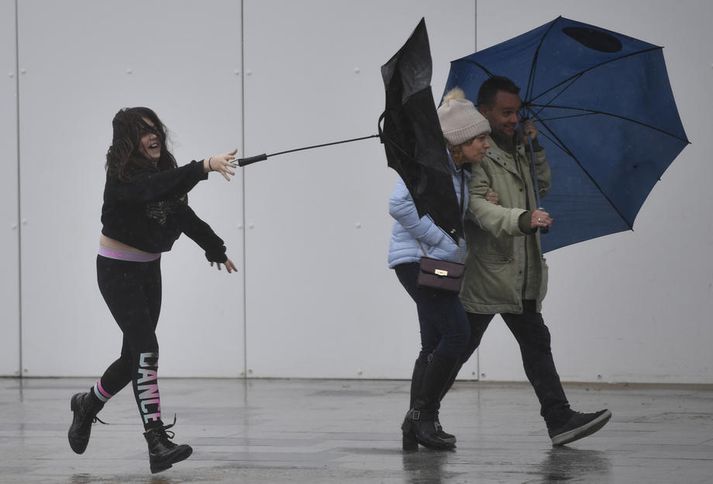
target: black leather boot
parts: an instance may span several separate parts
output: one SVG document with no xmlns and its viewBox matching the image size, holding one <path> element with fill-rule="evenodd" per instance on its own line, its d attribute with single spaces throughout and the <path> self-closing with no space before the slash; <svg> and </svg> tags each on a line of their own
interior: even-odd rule
<svg viewBox="0 0 713 484">
<path fill-rule="evenodd" d="M 102 409 L 104 404 L 93 399 L 89 393 L 77 393 L 71 397 L 70 404 L 70 408 L 73 413 L 73 420 L 68 432 L 68 438 L 70 446 L 75 453 L 81 454 L 86 450 L 90 436 L 92 423 L 96 421 L 101 421 L 96 416 L 98 412 Z"/>
<path fill-rule="evenodd" d="M 442 390 L 450 377 L 459 360 L 443 357 L 436 354 L 426 367 L 422 380 L 421 386 L 416 396 L 412 407 L 407 414 L 402 428 L 403 434 L 403 450 L 414 450 L 418 447 L 413 442 L 435 450 L 452 450 L 456 445 L 451 439 L 447 440 L 439 436 L 440 426 L 438 422 L 438 412 Z"/>
<path fill-rule="evenodd" d="M 422 380 L 429 361 L 433 358 L 433 354 L 429 354 L 427 359 L 420 357 L 415 362 L 411 380 L 410 395 L 410 400 L 409 409 L 413 408 L 415 398 L 421 387 Z M 456 437 L 446 432 L 441 425 L 438 416 L 438 412 L 436 412 L 435 418 L 437 433 L 443 440 L 452 442 L 454 445 L 456 442 Z M 416 450 L 418 444 L 405 439 L 403 449 L 406 450 Z M 453 382 L 451 380 L 442 392 L 439 400 L 441 400 Z M 401 429 L 403 430 L 405 422 Z"/>
<path fill-rule="evenodd" d="M 413 407 L 415 399 L 420 390 L 424 373 L 428 364 L 428 360 L 424 357 L 419 356 L 415 362 L 411 380 L 410 391 L 409 413 L 408 411 L 401 426 L 402 432 L 402 449 L 405 451 L 414 451 L 418 449 L 418 443 L 415 438 L 410 420 L 410 411 Z"/>
<path fill-rule="evenodd" d="M 184 444 L 178 445 L 170 441 L 175 435 L 172 431 L 166 431 L 175 424 L 164 426 L 146 431 L 144 435 L 148 445 L 151 473 L 157 473 L 170 468 L 173 464 L 187 459 L 192 453 L 192 448 L 188 445 Z"/>
<path fill-rule="evenodd" d="M 439 403 L 444 398 L 453 385 L 460 370 L 463 365 L 463 361 L 459 361 L 455 364 L 450 376 L 446 381 L 442 390 L 439 399 Z M 440 423 L 437 411 L 436 416 L 436 422 L 439 429 L 439 435 L 445 440 L 452 440 L 455 445 L 456 439 L 455 435 L 445 432 Z"/>
</svg>

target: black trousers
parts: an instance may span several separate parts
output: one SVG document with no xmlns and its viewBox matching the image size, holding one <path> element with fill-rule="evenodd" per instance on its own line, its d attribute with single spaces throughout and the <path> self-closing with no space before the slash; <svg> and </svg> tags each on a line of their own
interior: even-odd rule
<svg viewBox="0 0 713 484">
<path fill-rule="evenodd" d="M 448 391 L 460 367 L 460 363 L 469 340 L 469 323 L 464 309 L 457 293 L 423 287 L 419 286 L 417 281 L 420 270 L 418 263 L 406 263 L 395 266 L 396 275 L 407 292 L 416 304 L 421 338 L 421 349 L 415 362 L 412 377 L 410 396 L 410 408 L 415 408 L 436 419 L 440 406 L 440 401 Z"/>
<path fill-rule="evenodd" d="M 97 256 L 97 274 L 99 289 L 106 303 L 123 334 L 123 341 L 120 356 L 106 370 L 101 378 L 101 385 L 110 395 L 114 395 L 131 382 L 139 411 L 145 429 L 162 426 L 158 385 L 158 353 L 159 347 L 155 332 L 159 318 L 162 293 L 160 259 L 149 262 L 130 262 Z"/>
<path fill-rule="evenodd" d="M 570 408 L 555 367 L 551 350 L 551 338 L 550 333 L 540 313 L 536 311 L 536 302 L 531 300 L 524 300 L 522 314 L 501 313 L 501 316 L 519 344 L 524 368 L 527 377 L 534 389 L 541 406 L 541 414 L 546 422 L 554 422 L 561 418 Z M 463 360 L 464 364 L 479 346 L 483 335 L 495 314 L 483 314 L 467 313 L 471 328 L 470 337 Z"/>
<path fill-rule="evenodd" d="M 421 350 L 419 354 L 419 360 L 425 361 L 432 353 L 456 360 L 460 360 L 466 349 L 466 344 L 469 339 L 469 328 L 467 316 L 457 293 L 453 293 L 424 287 L 419 287 L 417 281 L 419 270 L 419 263 L 404 263 L 396 266 L 395 271 L 399 280 L 407 292 L 416 304 L 421 338 Z"/>
</svg>

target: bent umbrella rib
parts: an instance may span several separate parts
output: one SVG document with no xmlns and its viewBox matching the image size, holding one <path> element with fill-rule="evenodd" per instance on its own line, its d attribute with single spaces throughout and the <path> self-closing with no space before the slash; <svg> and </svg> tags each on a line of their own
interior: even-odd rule
<svg viewBox="0 0 713 484">
<path fill-rule="evenodd" d="M 490 77 L 492 77 L 495 75 L 490 71 L 485 67 L 485 66 L 478 62 L 474 61 L 470 59 L 463 59 L 458 61 L 454 61 L 454 63 L 457 62 L 463 62 L 472 64 L 481 69 Z"/>
<path fill-rule="evenodd" d="M 581 75 L 577 75 L 579 76 L 574 76 L 569 80 L 569 84 L 562 89 L 553 97 L 549 100 L 547 104 L 541 105 L 534 105 L 540 108 L 539 112 L 546 108 L 560 96 L 570 88 L 575 81 L 581 77 Z M 525 104 L 529 106 L 533 106 L 532 102 L 525 102 Z M 558 84 L 561 86 L 563 83 Z"/>
<path fill-rule="evenodd" d="M 608 64 L 634 56 L 644 54 L 653 51 L 663 49 L 659 46 L 652 46 L 652 47 L 631 53 L 596 64 L 574 74 L 535 96 L 528 99 L 532 102 L 564 84 L 571 81 L 571 85 L 566 87 L 570 88 L 572 84 L 586 73 Z"/>
<path fill-rule="evenodd" d="M 630 122 L 656 131 L 684 142 L 690 144 L 689 140 L 647 123 L 622 115 L 610 112 L 585 108 L 547 104 L 543 105 L 535 104 L 528 104 L 528 108 L 536 107 L 541 109 L 536 113 L 530 109 L 531 113 L 541 122 L 545 121 L 539 115 L 543 108 L 547 108 L 577 111 L 583 116 L 586 115 L 601 115 L 608 116 Z M 574 115 L 568 117 L 575 117 Z"/>
<path fill-rule="evenodd" d="M 629 221 L 605 192 L 595 178 L 594 179 L 588 171 L 570 149 L 566 145 L 547 124 L 532 111 L 531 110 L 532 115 L 537 119 L 550 135 L 550 136 L 545 135 L 550 139 L 554 138 L 553 143 L 574 160 L 584 173 L 604 197 L 610 205 L 631 230 L 633 227 L 633 221 L 630 223 Z"/>
<path fill-rule="evenodd" d="M 527 99 L 530 97 L 533 85 L 534 85 L 534 80 L 537 63 L 539 56 L 540 50 L 547 36 L 551 31 L 554 25 L 558 21 L 563 17 L 560 16 L 553 20 L 550 24 L 547 29 L 543 34 L 540 39 L 537 47 L 533 55 L 529 74 L 525 94 L 526 92 L 525 98 Z"/>
</svg>

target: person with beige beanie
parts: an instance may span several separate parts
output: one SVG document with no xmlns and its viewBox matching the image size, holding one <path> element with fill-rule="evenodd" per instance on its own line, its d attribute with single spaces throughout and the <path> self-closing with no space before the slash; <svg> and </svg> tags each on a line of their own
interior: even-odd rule
<svg viewBox="0 0 713 484">
<path fill-rule="evenodd" d="M 440 401 L 445 394 L 449 382 L 464 354 L 469 337 L 469 326 L 466 314 L 457 293 L 419 286 L 417 281 L 421 256 L 460 263 L 465 260 L 465 241 L 461 240 L 457 243 L 427 216 L 419 217 L 412 197 L 403 181 L 399 180 L 390 199 L 390 214 L 395 219 L 389 250 L 389 267 L 394 269 L 400 282 L 416 304 L 420 328 L 421 348 L 413 370 L 410 395 L 410 406 L 402 426 L 404 450 L 416 450 L 419 444 L 432 449 L 450 450 L 455 447 L 455 437 L 443 431 L 439 419 Z M 447 148 L 454 189 L 458 197 L 462 218 L 468 206 L 468 164 L 481 162 L 488 148 L 489 123 L 465 97 L 461 90 L 457 89 L 447 94 L 437 112 Z"/>
</svg>

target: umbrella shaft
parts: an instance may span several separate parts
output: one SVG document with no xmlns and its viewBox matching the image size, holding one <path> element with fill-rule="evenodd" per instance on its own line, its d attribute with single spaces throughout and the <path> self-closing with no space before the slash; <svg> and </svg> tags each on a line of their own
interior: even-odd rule
<svg viewBox="0 0 713 484">
<path fill-rule="evenodd" d="M 305 150 L 346 143 L 363 140 L 381 136 L 378 134 L 332 142 L 304 147 L 268 154 L 262 154 L 250 157 L 237 159 L 239 166 L 245 166 L 257 162 L 265 160 L 269 157 Z"/>
<path fill-rule="evenodd" d="M 305 150 L 323 147 L 339 144 L 347 143 L 367 139 L 377 137 L 380 135 L 377 134 L 356 138 L 338 141 L 321 144 L 304 147 L 274 153 L 267 155 L 268 157 L 273 156 Z"/>
</svg>

